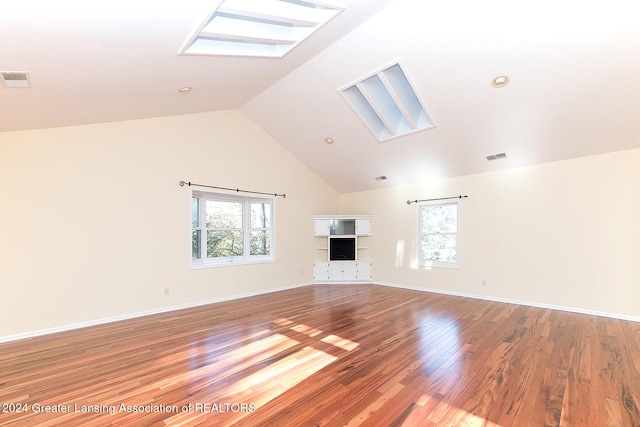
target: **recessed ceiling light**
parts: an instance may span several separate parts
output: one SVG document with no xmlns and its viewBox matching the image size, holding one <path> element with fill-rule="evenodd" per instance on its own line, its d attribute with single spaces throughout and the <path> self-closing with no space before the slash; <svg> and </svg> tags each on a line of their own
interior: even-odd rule
<svg viewBox="0 0 640 427">
<path fill-rule="evenodd" d="M 509 83 L 509 77 L 505 75 L 503 75 L 494 78 L 491 83 L 493 87 L 497 88 L 501 88 L 505 86 Z"/>
<path fill-rule="evenodd" d="M 182 87 L 177 91 L 183 94 L 188 94 L 192 91 L 192 87 Z"/>
<path fill-rule="evenodd" d="M 325 137 L 325 142 L 328 144 L 333 144 L 334 142 L 334 140 L 332 138 L 328 137 L 326 139 Z"/>
</svg>

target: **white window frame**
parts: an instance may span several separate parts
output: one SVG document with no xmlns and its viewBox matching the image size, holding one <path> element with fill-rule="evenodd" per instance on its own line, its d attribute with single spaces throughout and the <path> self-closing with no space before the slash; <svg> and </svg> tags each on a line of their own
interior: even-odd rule
<svg viewBox="0 0 640 427">
<path fill-rule="evenodd" d="M 460 227 L 460 200 L 455 201 L 442 201 L 420 202 L 417 205 L 417 260 L 419 267 L 436 268 L 446 268 L 459 269 L 461 265 L 460 240 L 460 235 L 459 231 Z M 423 234 L 448 234 L 456 236 L 456 262 L 434 261 L 423 260 L 421 255 L 422 247 L 422 240 Z M 451 205 L 455 205 L 457 214 L 456 227 L 456 232 L 436 233 L 423 233 L 422 220 L 422 210 L 424 207 L 443 206 L 449 206 Z"/>
<path fill-rule="evenodd" d="M 234 192 L 203 190 L 196 188 L 191 190 L 190 208 L 194 197 L 199 199 L 199 227 L 193 227 L 192 217 L 189 237 L 191 268 L 203 268 L 224 266 L 253 264 L 269 262 L 275 262 L 275 196 L 262 196 L 258 197 L 245 195 Z M 207 253 L 206 200 L 233 202 L 241 202 L 243 207 L 243 222 L 242 226 L 243 238 L 243 255 L 211 258 L 207 258 Z M 250 255 L 250 242 L 251 230 L 257 230 L 251 227 L 251 203 L 268 203 L 271 209 L 270 214 L 270 225 L 268 229 L 270 241 L 268 255 Z M 200 252 L 201 258 L 194 259 L 192 251 L 192 234 L 195 229 L 200 230 Z"/>
</svg>

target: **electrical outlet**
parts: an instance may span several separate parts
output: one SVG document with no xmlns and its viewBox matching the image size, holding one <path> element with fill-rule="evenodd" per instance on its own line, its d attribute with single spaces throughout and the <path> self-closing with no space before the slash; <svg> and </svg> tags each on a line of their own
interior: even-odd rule
<svg viewBox="0 0 640 427">
<path fill-rule="evenodd" d="M 487 280 L 486 279 L 482 279 L 481 281 L 481 285 L 484 286 L 488 285 L 487 284 Z"/>
<path fill-rule="evenodd" d="M 170 289 L 168 288 L 164 288 L 164 295 L 166 296 L 170 294 Z"/>
</svg>

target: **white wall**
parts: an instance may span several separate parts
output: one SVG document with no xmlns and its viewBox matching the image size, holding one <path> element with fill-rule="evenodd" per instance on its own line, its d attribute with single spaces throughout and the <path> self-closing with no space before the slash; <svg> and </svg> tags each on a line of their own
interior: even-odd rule
<svg viewBox="0 0 640 427">
<path fill-rule="evenodd" d="M 374 213 L 373 234 L 368 242 L 367 258 L 374 260 L 372 277 L 377 282 L 565 307 L 632 317 L 640 315 L 640 149 L 632 150 L 444 180 L 436 182 L 341 195 L 341 213 Z M 462 269 L 416 269 L 416 204 L 408 205 L 405 201 L 461 194 L 470 196 L 461 201 L 460 229 Z"/>
<path fill-rule="evenodd" d="M 311 214 L 338 211 L 338 194 L 237 110 L 65 128 L 0 133 L 0 338 L 158 309 L 307 283 L 312 280 L 313 240 Z M 180 180 L 220 186 L 288 194 L 286 199 L 278 198 L 276 204 L 277 262 L 257 265 L 190 270 L 190 189 L 178 185 Z M 164 296 L 164 288 L 170 288 L 170 295 Z"/>
<path fill-rule="evenodd" d="M 338 196 L 330 187 L 237 110 L 56 129 L 0 133 L 0 338 L 53 328 L 307 283 L 312 280 L 312 262 L 317 254 L 310 215 L 331 213 L 374 214 L 373 233 L 359 257 L 373 260 L 373 279 L 377 282 L 554 305 L 640 317 L 640 196 L 640 149 L 426 183 Z M 277 263 L 190 270 L 190 190 L 177 184 L 180 180 L 288 194 L 286 199 L 277 198 Z M 408 199 L 468 194 L 462 202 L 460 222 L 462 269 L 416 269 L 416 205 L 406 205 Z"/>
</svg>

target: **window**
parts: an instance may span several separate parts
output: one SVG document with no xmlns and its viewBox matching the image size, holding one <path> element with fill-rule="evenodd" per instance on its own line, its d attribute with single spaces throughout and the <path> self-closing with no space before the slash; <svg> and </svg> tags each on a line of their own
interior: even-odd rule
<svg viewBox="0 0 640 427">
<path fill-rule="evenodd" d="M 452 202 L 450 203 L 424 203 L 418 205 L 418 258 L 420 266 L 459 268 L 458 233 L 458 202 Z"/>
<path fill-rule="evenodd" d="M 191 257 L 193 266 L 219 265 L 233 263 L 254 263 L 274 260 L 273 241 L 273 198 L 261 198 L 249 197 L 220 193 L 192 191 L 192 250 Z"/>
</svg>

